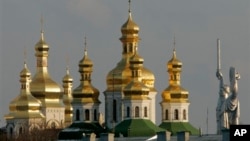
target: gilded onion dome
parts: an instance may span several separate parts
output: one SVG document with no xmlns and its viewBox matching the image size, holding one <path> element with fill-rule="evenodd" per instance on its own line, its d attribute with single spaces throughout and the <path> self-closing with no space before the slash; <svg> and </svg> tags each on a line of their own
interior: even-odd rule
<svg viewBox="0 0 250 141">
<path fill-rule="evenodd" d="M 129 6 L 129 10 L 128 19 L 122 26 L 121 28 L 122 38 L 121 36 L 120 40 L 122 43 L 123 48 L 122 55 L 122 59 L 118 62 L 116 67 L 109 72 L 106 78 L 107 87 L 106 92 L 113 91 L 113 90 L 118 91 L 119 91 L 123 90 L 126 85 L 131 81 L 131 71 L 129 67 L 130 61 L 129 63 L 130 58 L 134 55 L 135 51 L 138 46 L 138 43 L 140 39 L 138 34 L 139 32 L 139 26 L 132 20 L 132 16 L 131 11 Z M 144 67 L 141 68 L 142 73 L 141 75 L 142 81 L 146 86 L 150 88 L 150 91 L 156 91 L 154 87 L 154 83 L 155 79 L 154 74 L 148 69 Z"/>
<path fill-rule="evenodd" d="M 71 103 L 72 101 L 72 87 L 73 79 L 70 75 L 68 67 L 67 67 L 66 71 L 66 75 L 64 76 L 62 81 L 63 81 L 64 94 L 63 97 L 63 102 L 65 106 L 65 125 L 68 126 L 72 123 L 73 112 L 73 108 Z"/>
<path fill-rule="evenodd" d="M 174 71 L 175 68 L 176 70 L 177 71 L 181 71 L 182 63 L 178 58 L 177 60 L 175 48 L 173 51 L 173 55 L 171 59 L 168 61 L 167 66 L 168 71 Z"/>
<path fill-rule="evenodd" d="M 41 112 L 41 102 L 37 99 L 31 95 L 30 90 L 30 83 L 31 79 L 30 78 L 31 74 L 28 68 L 27 67 L 26 63 L 24 63 L 24 67 L 22 71 L 20 72 L 20 76 L 21 88 L 20 93 L 15 99 L 11 101 L 9 106 L 10 114 L 4 117 L 8 118 L 6 119 L 11 118 L 44 118 L 44 116 Z"/>
<path fill-rule="evenodd" d="M 188 91 L 181 87 L 181 79 L 182 63 L 178 58 L 177 60 L 176 53 L 175 49 L 174 49 L 172 58 L 168 61 L 167 65 L 167 69 L 169 74 L 169 85 L 162 93 L 162 95 L 163 101 L 168 102 L 188 102 Z"/>
<path fill-rule="evenodd" d="M 73 79 L 70 75 L 68 67 L 67 66 L 66 73 L 66 74 L 63 78 L 63 83 L 72 83 L 73 81 Z"/>
<path fill-rule="evenodd" d="M 124 88 L 124 93 L 125 99 L 130 99 L 137 100 L 148 99 L 149 90 L 150 90 L 143 82 L 142 84 L 141 73 L 141 68 L 143 67 L 143 63 L 144 59 L 137 54 L 137 51 L 136 51 L 134 56 L 130 58 L 130 66 L 132 78 L 131 82 Z"/>
<path fill-rule="evenodd" d="M 127 21 L 122 25 L 121 29 L 122 37 L 120 39 L 122 40 L 127 38 L 134 39 L 134 41 L 138 41 L 139 39 L 138 35 L 139 31 L 139 27 L 132 19 L 132 15 L 130 11 L 129 12 L 129 13 Z"/>
<path fill-rule="evenodd" d="M 36 43 L 35 47 L 36 51 L 35 55 L 37 58 L 37 68 L 36 73 L 33 78 L 31 84 L 31 90 L 32 94 L 36 97 L 36 96 L 41 97 L 45 97 L 50 96 L 45 94 L 45 93 L 49 93 L 54 95 L 58 95 L 55 97 L 60 97 L 61 93 L 61 88 L 56 82 L 52 80 L 49 74 L 48 69 L 47 63 L 48 59 L 48 55 L 49 47 L 45 41 L 43 31 L 41 31 L 41 35 L 40 40 Z"/>
<path fill-rule="evenodd" d="M 93 70 L 93 63 L 89 58 L 87 54 L 86 43 L 86 37 L 85 40 L 85 45 L 84 54 L 83 58 L 79 61 L 79 73 L 81 74 L 80 85 L 76 88 L 73 91 L 73 95 L 72 93 L 73 98 L 73 102 L 71 103 L 100 103 L 99 98 L 98 100 L 99 94 L 99 90 L 94 87 L 91 83 L 91 74 Z"/>
</svg>

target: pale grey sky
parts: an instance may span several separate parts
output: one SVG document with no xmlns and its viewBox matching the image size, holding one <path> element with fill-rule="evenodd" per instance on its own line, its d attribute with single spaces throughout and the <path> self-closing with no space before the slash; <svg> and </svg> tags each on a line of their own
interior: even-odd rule
<svg viewBox="0 0 250 141">
<path fill-rule="evenodd" d="M 145 60 L 144 65 L 154 73 L 156 78 L 155 86 L 158 91 L 157 102 L 161 102 L 161 93 L 168 85 L 168 75 L 166 69 L 166 63 L 172 57 L 173 43 L 173 37 L 176 36 L 176 48 L 177 56 L 183 63 L 182 86 L 190 92 L 189 98 L 190 102 L 189 113 L 190 123 L 197 127 L 201 127 L 206 134 L 206 125 L 207 109 L 208 108 L 208 124 L 209 133 L 215 133 L 216 126 L 215 111 L 218 95 L 218 87 L 219 83 L 215 76 L 216 66 L 216 39 L 221 38 L 222 71 L 227 84 L 229 67 L 234 66 L 238 69 L 241 75 L 241 79 L 239 82 L 239 97 L 241 105 L 241 122 L 245 124 L 250 124 L 249 120 L 250 96 L 250 55 L 249 57 L 250 49 L 250 4 L 249 0 L 243 0 L 239 1 L 231 0 L 210 0 L 206 1 L 196 0 L 132 0 L 132 12 L 133 20 L 139 25 L 140 30 L 139 34 L 141 38 L 139 45 L 139 53 Z M 57 83 L 61 84 L 62 78 L 65 74 L 66 61 L 65 57 L 69 55 L 70 69 L 71 74 L 74 79 L 74 89 L 79 83 L 78 63 L 83 55 L 83 43 L 84 33 L 87 37 L 88 53 L 94 64 L 94 71 L 92 77 L 92 81 L 93 85 L 103 92 L 106 88 L 106 75 L 116 64 L 120 60 L 121 56 L 122 47 L 119 39 L 121 36 L 120 28 L 127 19 L 128 15 L 128 0 L 62 0 L 58 1 L 46 0 L 0 0 L 0 47 L 1 51 L 0 72 L 0 97 L 0 125 L 2 126 L 5 122 L 3 116 L 8 113 L 8 108 L 9 102 L 19 94 L 20 87 L 19 78 L 19 73 L 23 67 L 24 53 L 24 47 L 27 51 L 28 67 L 34 75 L 36 62 L 34 45 L 39 40 L 40 32 L 40 18 L 42 12 L 44 20 L 45 39 L 50 46 L 49 57 L 49 71 L 52 77 Z M 157 104 L 157 124 L 161 123 L 161 106 Z M 101 92 L 100 99 L 102 102 L 101 107 L 102 113 L 104 110 L 104 98 Z"/>
</svg>

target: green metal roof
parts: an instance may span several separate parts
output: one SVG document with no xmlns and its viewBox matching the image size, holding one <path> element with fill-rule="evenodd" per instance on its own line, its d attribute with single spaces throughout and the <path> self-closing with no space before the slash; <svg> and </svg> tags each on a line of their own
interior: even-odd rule
<svg viewBox="0 0 250 141">
<path fill-rule="evenodd" d="M 163 122 L 158 126 L 169 131 L 170 133 L 171 131 L 171 135 L 177 135 L 177 132 L 183 131 L 187 131 L 190 132 L 191 135 L 199 135 L 199 130 L 194 127 L 188 122 Z"/>
<path fill-rule="evenodd" d="M 152 136 L 156 135 L 156 133 L 161 131 L 165 131 L 165 130 L 155 125 L 151 120 L 145 119 L 127 119 L 118 124 L 115 128 L 115 135 L 118 136 L 121 134 L 125 137 L 129 136 L 130 137 L 150 136 Z"/>
<path fill-rule="evenodd" d="M 98 138 L 100 135 L 100 133 L 106 133 L 107 131 L 98 123 L 92 123 L 80 122 L 76 122 L 78 123 L 73 123 L 68 127 L 61 131 L 58 136 L 58 139 L 82 139 L 83 135 L 83 133 L 86 135 L 88 135 L 92 133 L 95 133 Z"/>
</svg>

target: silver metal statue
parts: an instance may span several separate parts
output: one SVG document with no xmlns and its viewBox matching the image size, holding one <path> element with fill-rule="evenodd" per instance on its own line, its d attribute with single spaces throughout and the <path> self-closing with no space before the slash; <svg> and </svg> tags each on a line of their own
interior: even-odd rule
<svg viewBox="0 0 250 141">
<path fill-rule="evenodd" d="M 240 104 L 238 98 L 238 80 L 240 79 L 240 75 L 236 70 L 234 67 L 230 67 L 229 74 L 230 81 L 230 85 L 228 85 L 224 84 L 223 77 L 222 72 L 221 74 L 220 53 L 220 41 L 221 40 L 217 39 L 217 70 L 216 75 L 220 83 L 219 88 L 220 86 L 219 93 L 219 97 L 216 110 L 217 126 L 217 134 L 221 134 L 221 130 L 225 129 L 229 129 L 230 125 L 237 125 L 239 124 L 240 110 Z"/>
</svg>

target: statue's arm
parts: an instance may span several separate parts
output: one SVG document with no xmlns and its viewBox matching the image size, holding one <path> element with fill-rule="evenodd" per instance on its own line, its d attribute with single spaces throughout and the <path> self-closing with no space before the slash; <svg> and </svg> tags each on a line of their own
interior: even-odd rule
<svg viewBox="0 0 250 141">
<path fill-rule="evenodd" d="M 234 67 L 231 67 L 230 70 L 230 81 L 231 87 L 230 85 L 231 89 L 230 87 L 232 94 L 231 98 L 233 99 L 233 100 L 237 98 L 238 92 L 238 81 L 240 78 L 240 74 L 237 72 L 236 71 Z"/>
<path fill-rule="evenodd" d="M 223 91 L 224 84 L 223 77 L 222 73 L 218 70 L 217 69 L 216 76 L 220 82 L 219 86 L 220 94 L 222 89 Z"/>
</svg>

